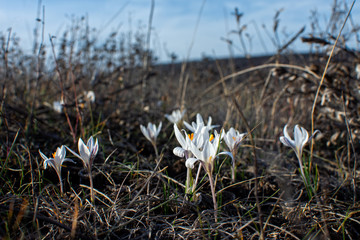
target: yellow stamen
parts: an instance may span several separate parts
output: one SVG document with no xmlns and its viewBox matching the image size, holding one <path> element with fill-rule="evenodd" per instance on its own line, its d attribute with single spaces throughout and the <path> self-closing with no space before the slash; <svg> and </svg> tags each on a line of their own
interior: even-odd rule
<svg viewBox="0 0 360 240">
<path fill-rule="evenodd" d="M 212 134 L 211 133 L 209 140 L 210 142 L 214 139 L 214 135 Z"/>
<path fill-rule="evenodd" d="M 192 134 L 188 134 L 189 137 L 191 141 L 192 141 L 194 137 L 194 133 L 190 133 Z"/>
<path fill-rule="evenodd" d="M 236 141 L 236 137 L 232 137 L 234 141 Z"/>
<path fill-rule="evenodd" d="M 52 156 L 55 160 L 56 153 L 55 151 L 52 155 Z"/>
</svg>

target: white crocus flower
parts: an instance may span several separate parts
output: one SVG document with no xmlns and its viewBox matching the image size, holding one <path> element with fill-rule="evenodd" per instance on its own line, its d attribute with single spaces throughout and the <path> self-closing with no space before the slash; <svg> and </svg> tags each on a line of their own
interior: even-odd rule
<svg viewBox="0 0 360 240">
<path fill-rule="evenodd" d="M 235 157 L 237 153 L 237 149 L 241 142 L 244 138 L 246 134 L 247 133 L 240 133 L 232 127 L 231 127 L 228 132 L 226 132 L 224 136 L 224 140 L 229 149 L 229 152 L 224 152 L 221 154 L 226 154 L 230 156 L 232 160 L 232 168 L 231 166 L 232 174 L 232 182 L 236 182 L 235 181 L 236 170 Z"/>
<path fill-rule="evenodd" d="M 92 170 L 91 170 L 93 162 L 98 151 L 98 141 L 96 138 L 95 142 L 92 136 L 88 139 L 86 146 L 85 144 L 81 138 L 79 138 L 78 143 L 78 148 L 79 154 L 78 154 L 70 149 L 70 148 L 66 147 L 72 154 L 82 160 L 84 165 L 88 172 L 89 176 L 90 183 L 91 199 L 92 203 L 94 201 L 93 184 L 92 174 Z"/>
<path fill-rule="evenodd" d="M 295 126 L 294 131 L 294 140 L 292 140 L 287 130 L 287 125 L 285 125 L 283 132 L 284 134 L 285 135 L 280 137 L 280 141 L 286 146 L 291 147 L 295 152 L 295 153 L 300 160 L 301 158 L 304 145 L 308 142 L 309 137 L 308 133 L 305 128 L 301 127 L 301 128 L 297 125 Z"/>
<path fill-rule="evenodd" d="M 171 122 L 175 124 L 178 124 L 176 123 L 180 122 L 184 115 L 186 111 L 186 110 L 181 111 L 179 110 L 175 110 L 169 115 L 170 114 L 165 114 L 165 117 Z"/>
<path fill-rule="evenodd" d="M 98 151 L 98 141 L 96 138 L 95 142 L 92 136 L 88 139 L 86 146 L 84 142 L 81 138 L 79 138 L 78 143 L 78 148 L 79 154 L 78 154 L 70 149 L 71 148 L 66 147 L 72 154 L 82 160 L 85 167 L 87 168 L 88 172 L 91 172 L 91 168 L 96 155 Z"/>
<path fill-rule="evenodd" d="M 95 101 L 95 95 L 94 91 L 84 91 L 84 93 L 86 100 L 90 102 L 90 103 L 94 103 Z"/>
<path fill-rule="evenodd" d="M 63 111 L 63 104 L 59 101 L 55 101 L 53 102 L 53 106 L 52 106 L 54 111 L 56 111 L 58 113 L 62 113 Z"/>
<path fill-rule="evenodd" d="M 186 159 L 188 155 L 188 151 L 190 147 L 190 143 L 191 139 L 190 139 L 185 131 L 185 138 L 182 134 L 178 128 L 176 124 L 174 124 L 174 130 L 175 136 L 181 147 L 175 147 L 173 151 L 174 155 L 178 156 L 179 157 L 186 157 Z"/>
<path fill-rule="evenodd" d="M 185 163 L 187 168 L 194 168 L 195 162 L 200 161 L 204 169 L 208 175 L 211 189 L 214 207 L 215 215 L 215 219 L 217 222 L 217 204 L 215 192 L 215 186 L 213 176 L 212 176 L 214 168 L 214 161 L 218 154 L 217 153 L 219 148 L 220 140 L 223 134 L 223 131 L 219 134 L 215 131 L 213 139 L 208 139 L 203 145 L 202 149 L 198 149 L 198 146 L 191 142 L 190 145 L 190 150 L 195 157 L 193 158 L 188 158 Z M 206 130 L 204 133 L 208 133 Z"/>
<path fill-rule="evenodd" d="M 286 146 L 290 147 L 294 150 L 299 162 L 300 170 L 303 178 L 306 179 L 305 176 L 302 161 L 302 156 L 303 148 L 307 142 L 309 142 L 310 139 L 314 137 L 317 132 L 319 132 L 320 131 L 316 130 L 309 139 L 309 135 L 306 129 L 297 125 L 295 125 L 294 130 L 294 140 L 292 139 L 291 138 L 287 130 L 287 125 L 285 125 L 283 130 L 284 136 L 280 136 L 280 141 Z"/>
<path fill-rule="evenodd" d="M 360 77 L 360 63 L 357 63 L 355 69 L 356 75 L 356 77 L 359 81 Z"/>
<path fill-rule="evenodd" d="M 234 153 L 235 153 L 237 148 L 240 144 L 244 137 L 245 137 L 246 133 L 242 133 L 240 134 L 238 130 L 236 130 L 232 127 L 231 127 L 228 132 L 226 132 L 224 136 L 224 140 L 230 151 L 229 154 L 233 160 L 235 158 Z"/>
<path fill-rule="evenodd" d="M 202 149 L 204 141 L 205 138 L 208 142 L 209 140 L 209 136 L 208 132 L 207 127 L 203 126 L 203 123 L 201 128 L 199 127 L 196 132 L 189 134 L 187 134 L 185 130 L 180 131 L 177 126 L 178 125 L 174 124 L 174 130 L 175 136 L 179 143 L 181 147 L 175 147 L 173 150 L 174 155 L 187 159 L 192 157 L 193 155 L 191 151 L 190 152 L 191 144 L 192 144 L 198 147 L 196 148 Z M 187 167 L 186 193 L 190 193 L 190 188 L 192 184 L 192 192 L 194 192 L 196 187 L 198 177 L 200 173 L 201 167 L 200 165 L 199 167 L 195 183 L 193 182 L 191 174 L 191 170 L 193 167 L 191 168 Z M 183 135 L 184 132 L 184 137 Z"/>
<path fill-rule="evenodd" d="M 181 146 L 182 147 L 177 147 L 173 150 L 174 154 L 180 157 L 184 157 L 185 153 L 192 153 L 189 151 L 190 147 L 190 143 L 194 144 L 198 149 L 202 149 L 205 142 L 209 140 L 210 137 L 208 132 L 208 128 L 206 127 L 201 123 L 196 130 L 196 131 L 190 134 L 187 134 L 185 130 L 181 130 L 185 133 L 185 137 L 178 128 L 176 124 L 174 124 L 174 128 L 175 136 Z"/>
<path fill-rule="evenodd" d="M 154 148 L 157 159 L 158 157 L 158 152 L 156 144 L 156 141 L 159 134 L 162 126 L 162 122 L 161 121 L 158 127 L 150 122 L 149 122 L 147 126 L 147 127 L 140 125 L 140 127 L 141 131 L 146 138 L 151 142 Z"/>
<path fill-rule="evenodd" d="M 162 126 L 162 122 L 161 121 L 158 127 L 150 122 L 151 123 L 148 123 L 147 127 L 140 125 L 140 128 L 144 136 L 152 143 L 156 143 L 157 137 L 159 134 Z"/>
<path fill-rule="evenodd" d="M 44 155 L 39 149 L 39 153 L 40 155 L 44 160 L 44 167 L 46 170 L 48 165 L 49 165 L 54 168 L 58 176 L 60 184 L 60 190 L 62 194 L 63 192 L 63 186 L 61 177 L 61 173 L 62 163 L 65 161 L 69 161 L 74 162 L 70 159 L 64 157 L 66 157 L 66 151 L 64 146 L 59 147 L 61 148 L 58 147 L 55 153 L 52 154 L 52 158 L 49 158 Z"/>
<path fill-rule="evenodd" d="M 190 168 L 194 168 L 194 166 L 195 162 L 200 161 L 201 161 L 205 169 L 205 170 L 209 175 L 212 174 L 213 169 L 214 161 L 217 156 L 217 152 L 219 147 L 221 136 L 223 134 L 223 130 L 220 134 L 215 131 L 213 139 L 208 138 L 209 140 L 204 143 L 201 150 L 200 148 L 192 142 L 190 144 L 190 150 L 193 154 L 195 156 L 194 158 L 190 158 L 186 160 L 186 166 Z M 207 131 L 203 131 L 204 136 L 208 136 L 208 132 Z"/>
<path fill-rule="evenodd" d="M 216 125 L 211 125 L 212 121 L 212 120 L 211 116 L 209 116 L 207 125 L 206 126 L 201 115 L 198 113 L 196 116 L 196 122 L 192 122 L 192 124 L 191 125 L 185 121 L 184 120 L 184 124 L 190 131 L 195 132 L 203 125 L 207 127 L 208 130 L 210 130 L 218 126 Z"/>
</svg>

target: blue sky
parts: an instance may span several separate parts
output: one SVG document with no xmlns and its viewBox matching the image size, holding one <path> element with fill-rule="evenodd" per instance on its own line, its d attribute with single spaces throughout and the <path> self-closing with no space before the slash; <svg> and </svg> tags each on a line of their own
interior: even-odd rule
<svg viewBox="0 0 360 240">
<path fill-rule="evenodd" d="M 331 13 L 332 0 L 216 0 L 206 0 L 190 54 L 191 59 L 199 58 L 204 55 L 222 57 L 230 56 L 226 43 L 221 38 L 230 38 L 236 47 L 234 53 L 240 56 L 245 54 L 237 35 L 228 33 L 237 28 L 235 19 L 232 14 L 236 6 L 244 14 L 240 21 L 247 26 L 245 31 L 251 39 L 251 46 L 245 37 L 246 50 L 252 55 L 256 55 L 275 52 L 275 48 L 262 26 L 265 25 L 270 32 L 273 25 L 273 18 L 277 10 L 283 9 L 280 15 L 279 35 L 284 42 L 286 38 L 284 34 L 291 36 L 305 25 L 307 34 L 311 31 L 310 22 L 311 11 L 317 10 L 320 24 L 325 28 L 325 24 Z M 101 29 L 100 38 L 104 38 L 113 30 L 117 29 L 121 32 L 127 33 L 130 29 L 135 30 L 141 21 L 145 29 L 148 22 L 151 0 L 105 0 L 101 1 L 89 0 L 64 0 L 60 1 L 50 0 L 43 0 L 41 4 L 45 6 L 45 34 L 47 42 L 49 34 L 61 37 L 61 33 L 71 25 L 71 19 L 75 17 L 79 18 L 87 14 L 89 18 L 89 25 L 94 28 Z M 164 47 L 169 51 L 177 54 L 180 61 L 186 58 L 192 41 L 197 20 L 203 0 L 155 0 L 155 6 L 151 46 L 161 60 L 167 60 Z M 12 1 L 0 0 L 0 31 L 4 34 L 10 26 L 13 32 L 21 38 L 21 45 L 25 50 L 30 49 L 33 41 L 33 32 L 37 12 L 38 0 L 18 0 Z M 356 3 L 351 16 L 356 24 L 360 22 L 360 5 Z M 294 50 L 303 51 L 309 48 L 298 40 L 293 46 Z M 345 0 L 346 5 L 350 6 L 353 1 Z M 265 48 L 260 40 L 260 35 L 265 44 Z M 259 33 L 256 32 L 255 25 L 258 27 Z M 115 14 L 122 9 L 121 14 Z M 111 23 L 107 24 L 115 16 Z"/>
</svg>

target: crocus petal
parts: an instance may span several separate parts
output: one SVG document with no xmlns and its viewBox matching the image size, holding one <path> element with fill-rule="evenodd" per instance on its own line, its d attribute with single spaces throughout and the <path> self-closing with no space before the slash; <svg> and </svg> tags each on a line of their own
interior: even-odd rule
<svg viewBox="0 0 360 240">
<path fill-rule="evenodd" d="M 193 132 L 195 132 L 195 131 L 194 127 L 185 121 L 183 122 L 186 128 Z"/>
<path fill-rule="evenodd" d="M 47 162 L 46 165 L 49 165 L 53 168 L 58 172 L 58 169 L 56 165 L 57 165 L 55 161 L 55 159 L 51 158 L 49 159 L 47 159 L 46 162 Z"/>
<path fill-rule="evenodd" d="M 217 154 L 220 155 L 226 155 L 230 156 L 233 161 L 234 159 L 234 157 L 232 153 L 230 152 L 221 152 Z"/>
<path fill-rule="evenodd" d="M 198 113 L 197 112 L 196 118 L 196 122 L 197 124 L 202 123 L 204 123 L 202 116 Z"/>
<path fill-rule="evenodd" d="M 302 145 L 303 147 L 308 141 L 309 137 L 308 133 L 305 128 L 301 127 L 302 135 L 303 136 Z"/>
<path fill-rule="evenodd" d="M 294 129 L 294 137 L 295 145 L 297 148 L 297 149 L 301 147 L 303 141 L 303 137 L 302 132 L 299 126 L 297 124 Z"/>
<path fill-rule="evenodd" d="M 88 164 L 90 156 L 90 152 L 88 147 L 84 143 L 82 139 L 80 138 L 78 143 L 78 147 L 81 158 L 84 162 L 86 164 Z"/>
<path fill-rule="evenodd" d="M 193 158 L 188 158 L 185 163 L 186 167 L 189 168 L 193 169 L 194 167 L 195 162 L 199 161 L 201 159 Z"/>
<path fill-rule="evenodd" d="M 91 156 L 95 156 L 97 154 L 98 150 L 98 139 L 96 139 L 95 144 L 92 148 L 91 155 Z"/>
<path fill-rule="evenodd" d="M 94 146 L 94 141 L 92 135 L 88 140 L 86 145 L 89 150 L 89 152 L 91 152 Z"/>
<path fill-rule="evenodd" d="M 151 141 L 151 139 L 149 135 L 148 131 L 146 127 L 142 125 L 140 125 L 140 127 L 141 131 L 146 138 L 150 141 Z"/>
<path fill-rule="evenodd" d="M 212 118 L 213 117 L 209 116 L 207 126 L 209 129 L 209 130 L 212 129 L 211 122 L 212 124 Z"/>
<path fill-rule="evenodd" d="M 186 149 L 186 143 L 185 139 L 178 128 L 176 124 L 174 124 L 174 128 L 175 136 L 177 140 L 181 146 L 182 148 Z"/>
<path fill-rule="evenodd" d="M 185 156 L 185 154 L 186 150 L 180 147 L 175 147 L 173 150 L 174 155 L 178 156 L 179 157 L 184 158 Z"/>
<path fill-rule="evenodd" d="M 313 134 L 309 137 L 308 141 L 309 143 L 312 139 L 313 138 L 314 138 L 317 133 L 321 133 L 320 132 L 319 130 L 315 130 Z"/>
<path fill-rule="evenodd" d="M 64 161 L 75 163 L 72 159 L 66 158 L 65 159 L 64 158 L 62 162 L 66 162 Z"/>
<path fill-rule="evenodd" d="M 156 139 L 159 134 L 161 130 L 162 126 L 162 122 L 161 121 L 157 129 L 155 136 Z"/>
<path fill-rule="evenodd" d="M 55 155 L 57 155 L 54 157 L 58 157 L 60 159 L 64 159 L 66 154 L 66 151 L 64 146 L 62 145 L 59 149 L 58 147 Z"/>
<path fill-rule="evenodd" d="M 289 141 L 286 137 L 282 136 L 281 135 L 280 140 L 285 146 L 286 146 L 294 148 L 295 146 L 290 142 Z"/>
<path fill-rule="evenodd" d="M 39 150 L 39 153 L 41 157 L 45 160 L 47 160 L 49 158 L 47 157 Z"/>
<path fill-rule="evenodd" d="M 187 140 L 188 144 L 189 142 L 188 148 L 189 146 L 189 151 L 192 152 L 193 155 L 198 158 L 201 158 L 201 152 L 195 144 L 190 140 L 188 136 L 186 136 Z"/>
<path fill-rule="evenodd" d="M 67 150 L 68 150 L 75 156 L 80 159 L 82 159 L 82 157 L 71 149 L 69 147 L 65 146 Z"/>
<path fill-rule="evenodd" d="M 55 165 L 51 164 L 51 161 L 53 161 L 53 159 L 48 159 L 44 161 L 44 169 L 48 169 L 46 168 L 50 165 L 52 167 Z"/>
<path fill-rule="evenodd" d="M 288 133 L 287 129 L 287 125 L 284 126 L 283 134 L 284 132 L 284 137 L 286 138 L 288 143 L 289 143 L 289 146 L 295 146 L 295 141 L 292 140 Z"/>
<path fill-rule="evenodd" d="M 175 123 L 174 120 L 173 116 L 168 114 L 165 114 L 165 116 L 170 122 Z"/>
</svg>

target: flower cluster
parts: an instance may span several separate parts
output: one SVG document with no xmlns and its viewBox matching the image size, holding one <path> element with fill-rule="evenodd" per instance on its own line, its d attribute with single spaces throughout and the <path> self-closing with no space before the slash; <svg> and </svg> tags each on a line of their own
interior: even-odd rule
<svg viewBox="0 0 360 240">
<path fill-rule="evenodd" d="M 212 125 L 212 119 L 210 116 L 206 124 L 201 115 L 197 113 L 195 122 L 189 123 L 183 120 L 183 124 L 180 123 L 184 116 L 185 111 L 175 110 L 170 114 L 164 116 L 173 124 L 174 134 L 180 146 L 175 147 L 173 150 L 174 155 L 185 159 L 185 165 L 187 168 L 186 193 L 191 195 L 195 193 L 198 179 L 202 169 L 204 170 L 209 180 L 214 206 L 216 219 L 217 206 L 215 190 L 216 182 L 216 177 L 213 176 L 215 167 L 215 160 L 221 155 L 227 155 L 232 159 L 231 174 L 233 183 L 236 179 L 236 159 L 239 147 L 246 137 L 248 133 L 241 133 L 232 127 L 226 132 L 223 128 L 218 132 L 215 128 L 219 125 Z M 49 166 L 54 168 L 59 179 L 61 193 L 63 193 L 63 186 L 61 176 L 61 170 L 63 162 L 68 161 L 74 162 L 73 160 L 66 158 L 66 149 L 70 151 L 73 155 L 82 161 L 85 168 L 87 170 L 90 182 L 91 200 L 94 201 L 94 195 L 92 173 L 92 166 L 99 149 L 99 141 L 91 136 L 86 143 L 79 137 L 78 144 L 78 154 L 68 147 L 63 145 L 57 148 L 56 152 L 49 158 L 39 150 L 40 155 L 44 160 L 44 165 L 45 169 Z M 302 156 L 304 147 L 314 136 L 319 131 L 315 131 L 310 137 L 306 129 L 297 125 L 294 128 L 294 139 L 290 138 L 286 124 L 283 131 L 284 135 L 280 137 L 280 141 L 286 146 L 290 147 L 294 150 L 299 162 L 301 175 L 307 188 L 310 184 L 309 175 L 311 168 L 303 164 Z M 157 166 L 159 166 L 160 161 L 157 148 L 157 139 L 162 127 L 162 122 L 157 126 L 149 122 L 147 126 L 140 125 L 141 133 L 150 141 L 154 148 L 156 155 Z M 192 170 L 197 165 L 198 169 L 195 181 L 192 177 Z M 221 144 L 223 140 L 228 150 L 220 152 Z M 183 125 L 186 129 L 179 129 L 179 125 Z M 310 189 L 313 193 L 315 189 Z"/>
<path fill-rule="evenodd" d="M 68 147 L 63 145 L 59 149 L 59 146 L 56 151 L 51 158 L 46 157 L 39 149 L 40 156 L 44 159 L 44 168 L 46 169 L 48 165 L 54 168 L 59 178 L 60 186 L 61 193 L 63 193 L 63 186 L 61 176 L 61 168 L 63 162 L 68 161 L 74 162 L 73 160 L 66 158 L 66 148 L 75 156 L 82 160 L 84 165 L 87 170 L 89 175 L 91 194 L 91 200 L 94 201 L 93 188 L 93 184 L 91 170 L 93 162 L 98 151 L 98 141 L 96 138 L 95 142 L 92 136 L 88 140 L 86 146 L 81 138 L 79 138 L 78 145 L 79 155 Z"/>
<path fill-rule="evenodd" d="M 192 132 L 188 134 L 185 129 L 179 130 L 177 124 L 174 124 L 174 130 L 176 138 L 180 145 L 180 146 L 173 149 L 174 154 L 179 157 L 184 157 L 186 160 L 185 164 L 188 172 L 187 177 L 187 183 L 186 188 L 189 189 L 191 184 L 190 182 L 191 172 L 197 162 L 199 162 L 199 170 L 201 166 L 208 176 L 212 193 L 215 213 L 217 210 L 217 206 L 215 192 L 215 185 L 213 175 L 215 160 L 220 154 L 228 154 L 233 160 L 233 165 L 235 165 L 234 160 L 235 151 L 244 137 L 245 133 L 241 134 L 232 127 L 226 134 L 224 130 L 218 132 L 215 130 L 211 133 L 212 129 L 218 126 L 212 124 L 212 119 L 210 116 L 206 125 L 201 115 L 197 113 L 196 118 L 196 122 L 188 123 L 184 121 L 185 127 Z M 230 152 L 219 152 L 221 139 L 225 139 L 225 142 L 229 148 Z M 198 172 L 195 181 L 192 185 L 192 193 L 195 190 L 200 171 Z M 191 191 L 187 191 L 188 194 Z"/>
</svg>

